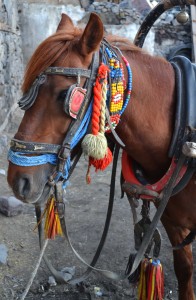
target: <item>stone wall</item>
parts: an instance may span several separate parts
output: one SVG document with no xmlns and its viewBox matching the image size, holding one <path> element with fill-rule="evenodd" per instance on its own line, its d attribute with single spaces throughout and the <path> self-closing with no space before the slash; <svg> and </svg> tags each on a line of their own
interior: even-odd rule
<svg viewBox="0 0 196 300">
<path fill-rule="evenodd" d="M 39 43 L 46 37 L 55 32 L 58 23 L 62 12 L 67 14 L 73 18 L 74 22 L 80 26 L 84 26 L 88 20 L 89 14 L 93 11 L 99 14 L 105 25 L 106 32 L 126 37 L 132 42 L 145 14 L 149 13 L 150 7 L 146 4 L 142 6 L 139 2 L 134 0 L 130 1 L 126 0 L 120 2 L 120 4 L 104 1 L 95 1 L 90 5 L 90 1 L 80 1 L 83 4 L 84 8 L 82 8 L 78 1 L 66 0 L 66 6 L 64 0 L 41 0 L 37 1 L 33 0 L 19 0 L 19 14 L 20 26 L 22 34 L 24 62 L 26 63 Z M 191 43 L 191 37 L 190 22 L 185 25 L 181 25 L 175 20 L 175 16 L 178 12 L 178 10 L 173 10 L 164 14 L 158 21 L 148 35 L 144 46 L 150 53 L 158 55 L 167 56 L 171 53 L 173 47 L 179 48 L 178 47 Z M 134 4 L 136 8 L 132 8 L 131 4 Z"/>
<path fill-rule="evenodd" d="M 107 33 L 117 34 L 120 36 L 127 37 L 132 42 L 141 22 L 141 15 L 135 8 L 131 9 L 130 6 L 129 1 L 118 4 L 109 2 L 95 2 L 84 9 L 79 5 L 57 3 L 53 4 L 51 0 L 49 4 L 42 3 L 46 0 L 37 1 L 29 0 L 24 1 L 20 0 L 19 3 L 19 14 L 20 26 L 22 34 L 23 52 L 25 65 L 39 43 L 45 38 L 55 32 L 62 13 L 63 12 L 69 15 L 76 24 L 81 27 L 84 27 L 88 20 L 90 13 L 94 11 L 100 16 L 104 24 Z M 153 53 L 154 43 L 154 34 L 151 30 L 147 38 L 146 49 Z"/>
<path fill-rule="evenodd" d="M 21 39 L 20 32 L 18 26 L 18 22 L 17 5 L 15 0 L 2 0 L 0 3 L 0 153 L 6 145 L 7 141 L 6 135 L 1 132 L 11 129 L 11 120 L 13 120 L 13 114 L 17 108 L 17 101 L 20 96 L 20 88 L 22 79 L 23 69 L 23 57 L 21 49 Z"/>
<path fill-rule="evenodd" d="M 181 24 L 177 22 L 176 18 L 180 11 L 179 7 L 166 12 L 159 18 L 155 24 L 154 28 L 155 36 L 155 42 L 154 49 L 155 49 L 154 53 L 157 55 L 168 57 L 175 53 L 176 52 L 178 52 L 180 48 L 187 48 L 191 47 L 191 41 L 192 37 L 191 32 L 191 23 L 189 18 L 189 21 L 185 24 Z M 187 7 L 187 12 L 190 13 L 189 9 Z"/>
</svg>

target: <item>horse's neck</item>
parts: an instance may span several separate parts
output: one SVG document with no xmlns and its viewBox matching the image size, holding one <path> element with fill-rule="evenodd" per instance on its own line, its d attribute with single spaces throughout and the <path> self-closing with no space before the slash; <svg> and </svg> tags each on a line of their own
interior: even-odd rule
<svg viewBox="0 0 196 300">
<path fill-rule="evenodd" d="M 171 139 L 173 127 L 174 102 L 175 94 L 175 78 L 173 70 L 170 64 L 160 59 L 145 55 L 139 54 L 132 56 L 130 52 L 130 59 L 129 59 L 133 74 L 133 87 L 131 100 L 122 118 L 120 126 L 117 129 L 119 134 L 126 145 L 126 150 L 130 156 L 139 162 L 147 173 L 151 174 L 155 172 L 158 177 L 162 175 L 168 166 L 169 162 L 167 155 Z"/>
</svg>

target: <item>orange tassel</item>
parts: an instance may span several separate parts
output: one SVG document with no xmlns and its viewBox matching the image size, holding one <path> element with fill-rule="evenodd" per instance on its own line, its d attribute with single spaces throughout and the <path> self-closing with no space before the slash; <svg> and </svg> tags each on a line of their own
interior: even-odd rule
<svg viewBox="0 0 196 300">
<path fill-rule="evenodd" d="M 45 238 L 52 239 L 54 239 L 56 235 L 63 235 L 57 208 L 55 204 L 55 199 L 53 195 L 49 198 L 49 199 L 47 203 L 46 210 L 45 226 L 44 227 L 45 234 Z"/>
</svg>

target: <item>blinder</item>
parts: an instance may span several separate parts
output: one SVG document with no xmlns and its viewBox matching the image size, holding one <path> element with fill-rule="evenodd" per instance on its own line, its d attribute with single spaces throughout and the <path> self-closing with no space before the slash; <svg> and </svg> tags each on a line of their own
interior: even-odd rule
<svg viewBox="0 0 196 300">
<path fill-rule="evenodd" d="M 34 103 L 37 97 L 39 91 L 39 87 L 46 81 L 46 75 L 43 73 L 41 73 L 35 80 L 32 85 L 28 92 L 23 95 L 23 96 L 18 102 L 19 107 L 23 110 L 28 110 Z"/>
<path fill-rule="evenodd" d="M 89 79 L 91 74 L 91 70 L 87 69 L 75 68 L 51 67 L 50 67 L 45 70 L 45 72 L 40 74 L 33 83 L 31 87 L 28 92 L 24 94 L 22 98 L 18 101 L 19 107 L 23 110 L 28 110 L 34 103 L 38 95 L 39 88 L 46 80 L 47 76 L 46 74 L 56 75 L 60 75 L 72 77 L 77 77 L 77 83 L 70 86 L 66 94 L 64 102 L 64 109 L 65 113 L 72 117 L 73 119 L 77 119 L 77 116 L 85 99 L 86 94 L 87 90 L 79 87 L 80 81 L 80 77 L 84 77 Z"/>
<path fill-rule="evenodd" d="M 87 90 L 78 86 L 76 85 L 78 84 L 73 84 L 68 90 L 65 97 L 64 104 L 64 110 L 66 114 L 70 116 L 74 119 L 77 119 L 78 114 L 85 99 L 86 93 Z"/>
</svg>

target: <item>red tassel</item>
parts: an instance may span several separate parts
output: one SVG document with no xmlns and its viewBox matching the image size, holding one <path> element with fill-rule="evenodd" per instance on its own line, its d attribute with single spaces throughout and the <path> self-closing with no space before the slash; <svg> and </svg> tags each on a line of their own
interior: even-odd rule
<svg viewBox="0 0 196 300">
<path fill-rule="evenodd" d="M 102 171 L 107 168 L 107 166 L 111 163 L 113 158 L 111 150 L 108 147 L 107 152 L 107 153 L 103 159 L 96 159 L 92 157 L 89 157 L 89 164 L 94 166 L 95 167 L 95 171 L 102 170 Z"/>
</svg>

